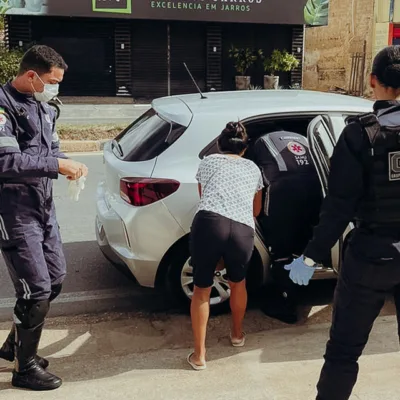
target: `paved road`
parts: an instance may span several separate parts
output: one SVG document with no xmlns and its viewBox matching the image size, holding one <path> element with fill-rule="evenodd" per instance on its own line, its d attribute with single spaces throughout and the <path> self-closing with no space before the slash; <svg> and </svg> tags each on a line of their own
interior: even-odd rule
<svg viewBox="0 0 400 400">
<path fill-rule="evenodd" d="M 135 284 L 120 273 L 106 260 L 98 249 L 95 240 L 94 222 L 95 218 L 95 196 L 97 184 L 103 177 L 102 155 L 98 153 L 75 156 L 72 157 L 87 164 L 90 170 L 90 175 L 87 181 L 87 185 L 78 202 L 71 201 L 67 196 L 67 182 L 62 176 L 55 184 L 55 196 L 58 218 L 61 229 L 68 266 L 68 275 L 64 287 L 63 295 L 60 300 L 52 309 L 52 314 L 70 314 L 76 312 L 89 312 L 99 310 L 108 310 L 116 306 L 120 307 L 124 306 L 135 307 L 152 299 L 149 305 L 157 305 L 153 291 L 141 289 Z M 0 319 L 8 319 L 10 315 L 10 310 L 14 303 L 12 286 L 2 258 L 0 255 Z"/>
<path fill-rule="evenodd" d="M 90 312 L 107 311 L 114 309 L 146 310 L 151 311 L 164 309 L 169 306 L 162 299 L 160 294 L 151 289 L 145 289 L 140 287 L 118 271 L 106 260 L 98 249 L 95 239 L 94 223 L 95 219 L 95 197 L 97 184 L 103 177 L 102 153 L 90 153 L 71 156 L 71 157 L 88 165 L 90 172 L 85 189 L 82 193 L 78 202 L 71 201 L 67 196 L 67 181 L 62 177 L 55 182 L 55 197 L 58 219 L 61 229 L 68 266 L 68 273 L 64 286 L 63 294 L 54 304 L 51 309 L 51 315 L 67 315 Z M 0 255 L 0 320 L 9 320 L 15 302 L 12 285 L 2 258 Z M 332 282 L 315 282 L 304 291 L 305 302 L 313 302 L 313 304 L 326 304 L 331 298 L 333 287 Z"/>
<path fill-rule="evenodd" d="M 113 124 L 129 124 L 137 118 L 151 106 L 147 105 L 120 104 L 100 105 L 71 104 L 66 104 L 61 107 L 61 112 L 59 120 L 60 124 L 82 125 Z"/>
<path fill-rule="evenodd" d="M 10 384 L 12 364 L 0 361 L 0 400 L 11 400 L 110 400 L 133 399 L 158 400 L 227 400 L 310 400 L 315 399 L 315 387 L 322 365 L 322 359 L 328 334 L 331 311 L 330 306 L 320 309 L 313 309 L 306 323 L 291 328 L 266 318 L 256 310 L 247 313 L 244 327 L 247 333 L 246 346 L 239 349 L 231 348 L 228 337 L 230 325 L 229 316 L 225 315 L 211 319 L 208 333 L 207 370 L 200 372 L 190 370 L 185 360 L 192 347 L 192 337 L 189 317 L 185 315 L 168 315 L 163 313 L 148 315 L 119 314 L 79 318 L 60 318 L 47 321 L 39 352 L 50 360 L 50 370 L 63 378 L 65 384 L 57 391 L 36 393 L 13 389 Z M 373 329 L 370 340 L 360 364 L 360 377 L 351 400 L 398 400 L 400 389 L 398 370 L 400 359 L 398 351 L 397 325 L 393 307 L 387 308 Z M 0 342 L 6 335 L 10 324 L 0 324 Z"/>
</svg>

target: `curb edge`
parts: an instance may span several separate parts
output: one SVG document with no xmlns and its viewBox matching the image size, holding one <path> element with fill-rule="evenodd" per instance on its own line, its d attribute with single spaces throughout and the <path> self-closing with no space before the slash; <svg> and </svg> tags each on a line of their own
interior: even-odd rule
<svg viewBox="0 0 400 400">
<path fill-rule="evenodd" d="M 102 140 L 60 140 L 60 150 L 65 153 L 91 152 L 98 152 L 103 150 L 106 143 L 109 142 L 109 139 Z"/>
</svg>

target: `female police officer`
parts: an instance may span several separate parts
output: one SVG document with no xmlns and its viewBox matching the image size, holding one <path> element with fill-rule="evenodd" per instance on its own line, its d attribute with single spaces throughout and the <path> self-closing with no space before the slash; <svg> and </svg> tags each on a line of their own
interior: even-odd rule
<svg viewBox="0 0 400 400">
<path fill-rule="evenodd" d="M 354 221 L 355 225 L 345 250 L 343 266 L 339 277 L 334 300 L 333 320 L 323 368 L 318 385 L 318 400 L 348 400 L 358 376 L 358 360 L 366 344 L 374 322 L 384 304 L 385 297 L 389 292 L 394 292 L 398 316 L 400 308 L 400 46 L 391 46 L 381 51 L 374 60 L 370 83 L 376 98 L 373 113 L 352 118 L 341 135 L 332 157 L 328 191 L 322 210 L 319 224 L 314 231 L 314 236 L 304 252 L 304 256 L 297 259 L 284 268 L 290 270 L 290 278 L 299 285 L 307 285 L 314 272 L 314 267 L 336 242 L 350 221 Z"/>
</svg>

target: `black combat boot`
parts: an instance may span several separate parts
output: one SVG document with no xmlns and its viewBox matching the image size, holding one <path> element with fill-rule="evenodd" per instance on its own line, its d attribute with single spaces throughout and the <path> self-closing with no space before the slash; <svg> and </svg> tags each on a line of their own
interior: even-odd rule
<svg viewBox="0 0 400 400">
<path fill-rule="evenodd" d="M 15 368 L 13 372 L 12 385 L 15 387 L 23 388 L 40 391 L 57 389 L 61 386 L 62 380 L 56 376 L 44 370 L 38 363 L 36 359 L 36 355 L 38 347 L 44 324 L 44 323 L 30 329 L 25 329 L 19 324 L 16 325 Z"/>
<path fill-rule="evenodd" d="M 15 334 L 15 325 L 14 323 L 9 334 L 6 340 L 3 345 L 0 349 L 0 358 L 12 362 L 14 361 L 14 356 Z M 46 369 L 47 368 L 49 364 L 48 360 L 37 355 L 36 358 L 37 363 L 44 369 Z"/>
</svg>

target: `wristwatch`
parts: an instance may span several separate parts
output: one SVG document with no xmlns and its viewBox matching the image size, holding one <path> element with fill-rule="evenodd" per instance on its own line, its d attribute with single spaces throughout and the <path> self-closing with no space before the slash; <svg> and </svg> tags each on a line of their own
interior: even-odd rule
<svg viewBox="0 0 400 400">
<path fill-rule="evenodd" d="M 313 260 L 309 258 L 304 256 L 303 259 L 304 264 L 310 267 L 314 267 L 316 264 Z"/>
</svg>

